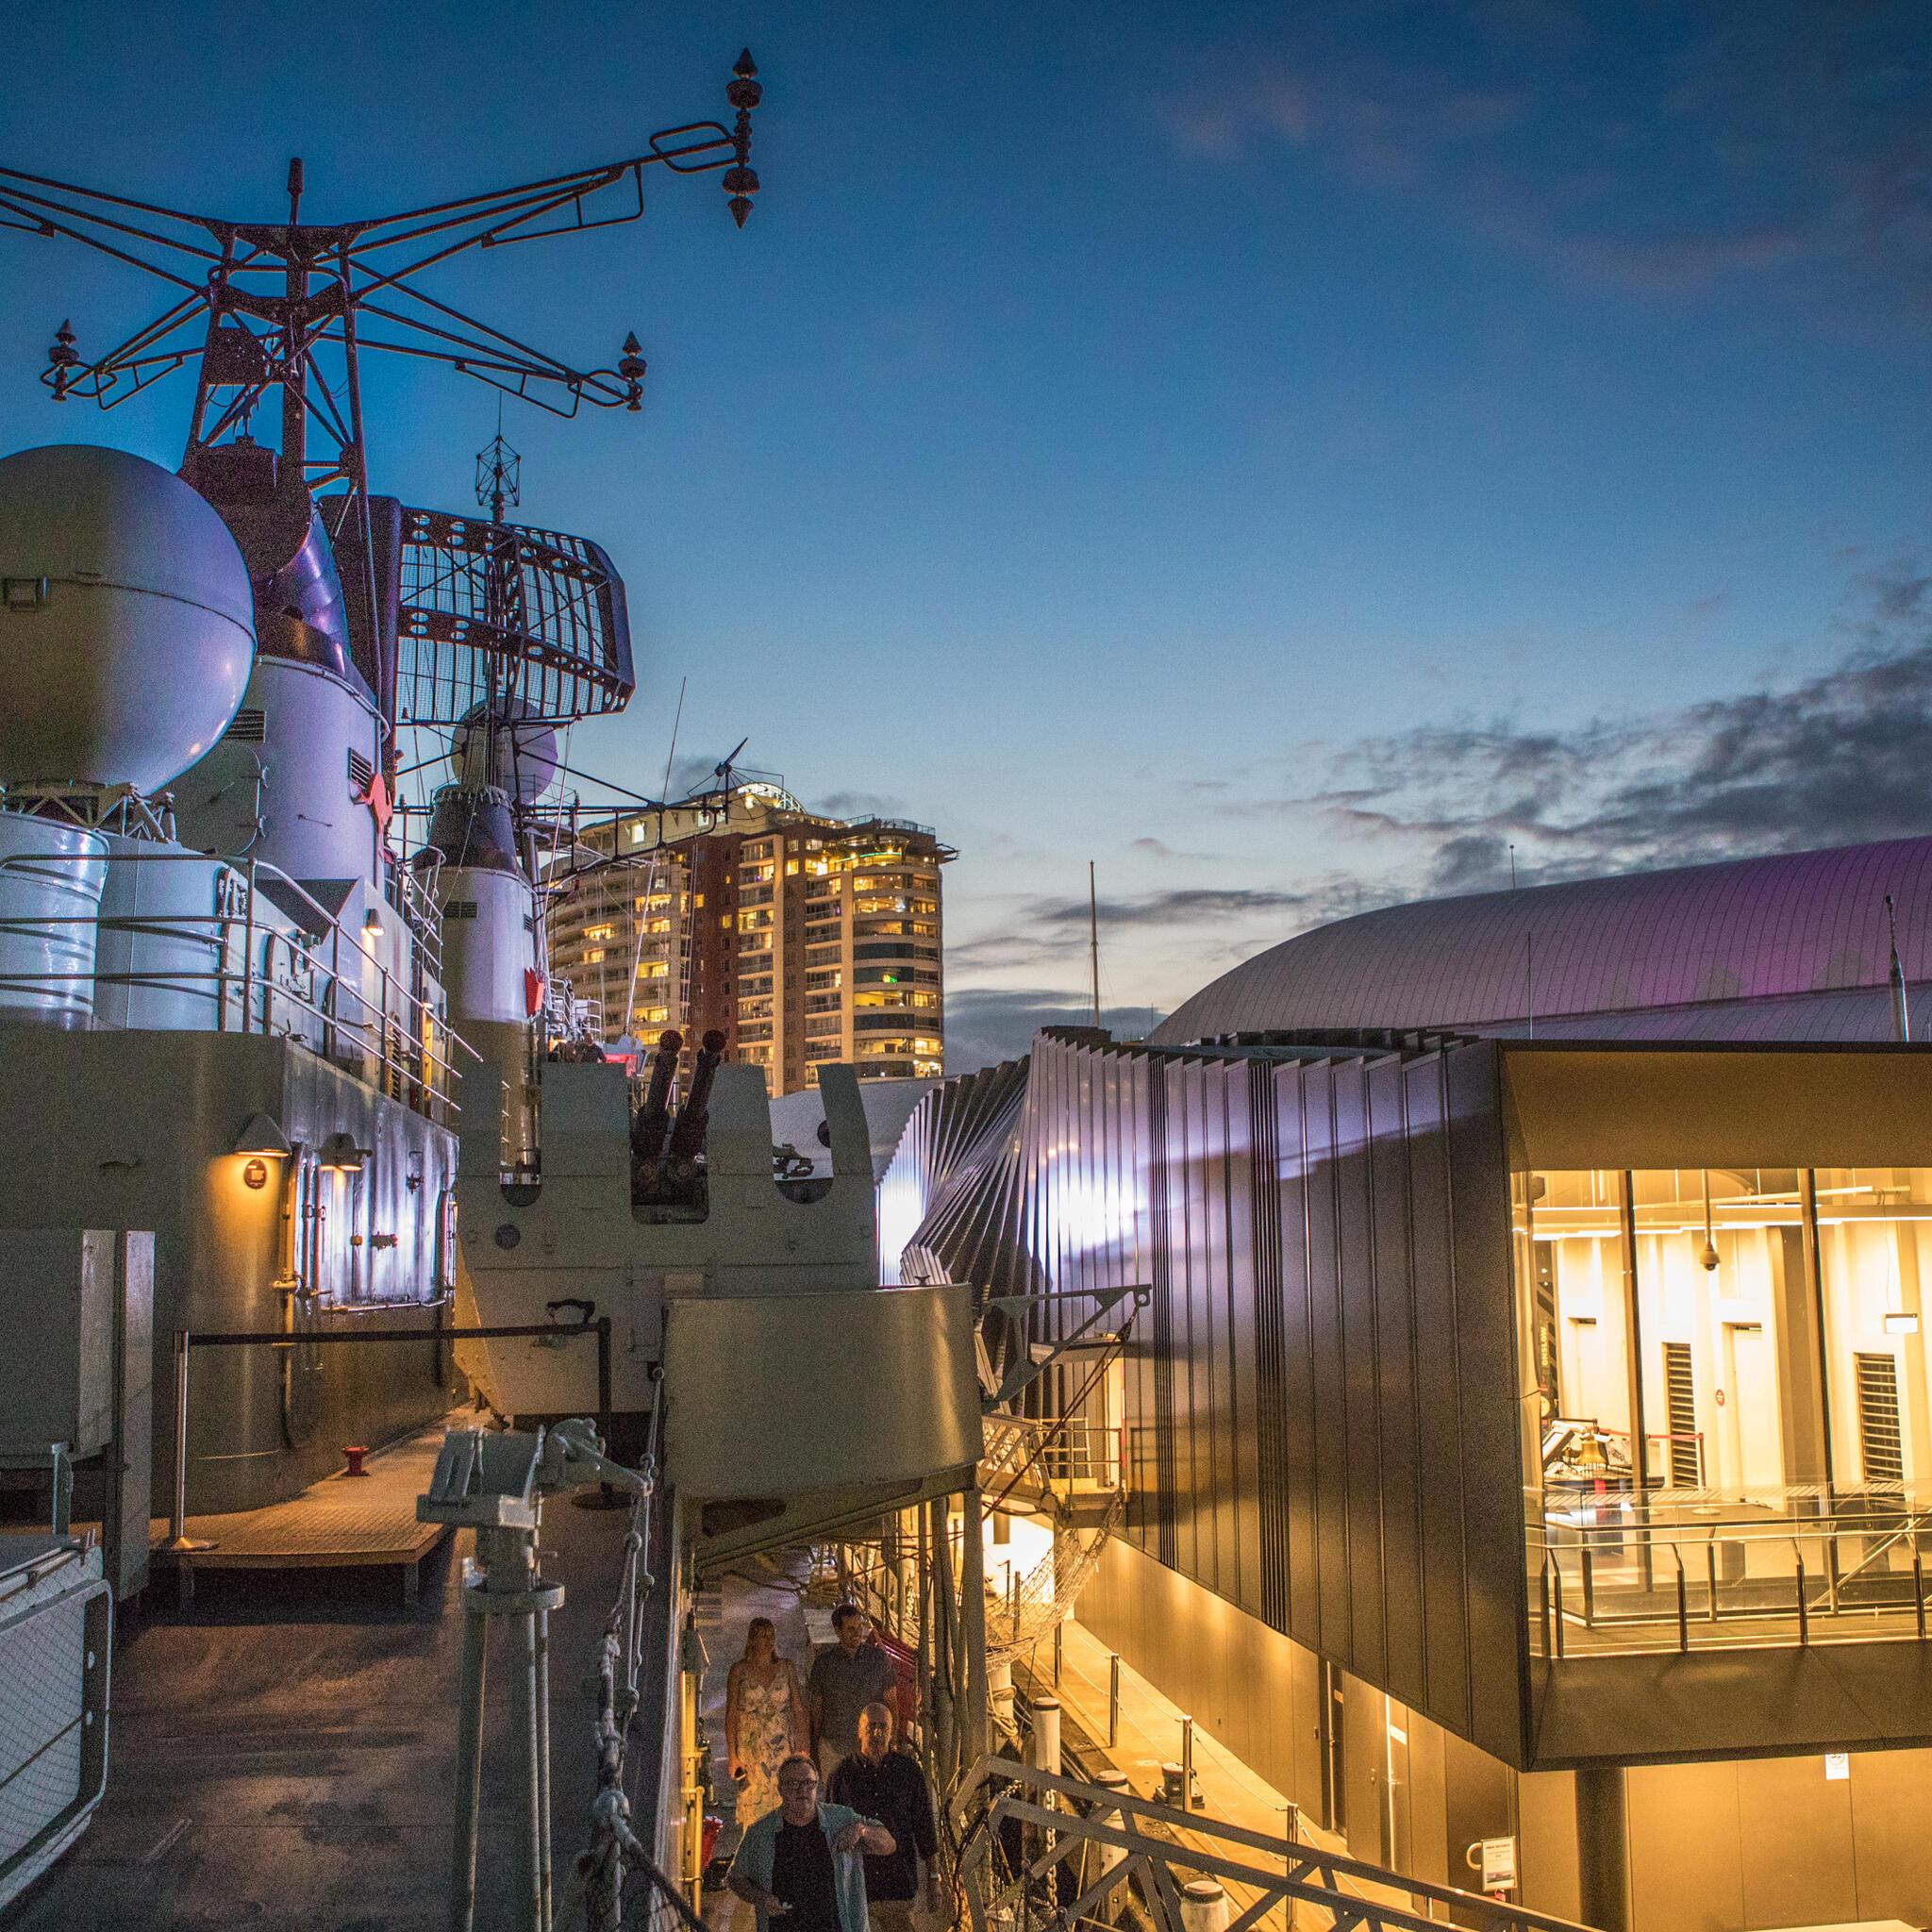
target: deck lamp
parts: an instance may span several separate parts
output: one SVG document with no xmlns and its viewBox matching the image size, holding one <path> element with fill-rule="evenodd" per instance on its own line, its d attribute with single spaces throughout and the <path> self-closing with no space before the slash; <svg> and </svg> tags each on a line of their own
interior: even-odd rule
<svg viewBox="0 0 1932 1932">
<path fill-rule="evenodd" d="M 271 1115 L 257 1110 L 247 1118 L 232 1144 L 231 1152 L 237 1155 L 268 1158 L 287 1158 L 291 1153 L 291 1143 L 276 1121 Z"/>
<path fill-rule="evenodd" d="M 352 1173 L 361 1171 L 366 1162 L 367 1151 L 358 1146 L 350 1133 L 340 1131 L 329 1136 L 320 1149 L 320 1165 L 325 1169 Z"/>
</svg>

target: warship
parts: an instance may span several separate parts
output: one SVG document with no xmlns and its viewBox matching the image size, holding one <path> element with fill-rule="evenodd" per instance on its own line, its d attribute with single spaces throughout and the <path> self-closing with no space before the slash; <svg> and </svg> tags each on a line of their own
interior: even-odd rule
<svg viewBox="0 0 1932 1932">
<path fill-rule="evenodd" d="M 194 376 L 187 445 L 175 471 L 108 445 L 56 442 L 0 458 L 0 1114 L 13 1153 L 0 1194 L 0 1449 L 13 1507 L 0 1556 L 9 1752 L 0 1793 L 0 1902 L 19 1895 L 73 1846 L 117 1775 L 109 1730 L 116 1627 L 226 1548 L 207 1528 L 275 1510 L 464 1404 L 455 1459 L 425 1489 L 424 1518 L 514 1542 L 546 1483 L 650 1500 L 643 1515 L 600 1520 L 648 1566 L 656 1651 L 629 1729 L 663 1741 L 631 1839 L 674 1873 L 696 1872 L 695 1722 L 675 1648 L 703 1574 L 724 1560 L 961 1491 L 979 1460 L 981 1410 L 964 1289 L 880 1290 L 870 1131 L 851 1070 L 824 1074 L 828 1173 L 778 1164 L 762 1071 L 667 1033 L 641 1065 L 567 1054 L 584 1015 L 544 960 L 542 896 L 575 861 L 556 743 L 572 720 L 623 711 L 637 687 L 624 582 L 598 542 L 508 522 L 515 458 L 498 434 L 476 514 L 408 507 L 371 481 L 383 426 L 362 415 L 361 360 L 400 349 L 560 413 L 640 409 L 645 365 L 634 334 L 609 369 L 580 370 L 450 308 L 420 278 L 451 257 L 641 217 L 646 174 L 720 175 L 738 227 L 752 210 L 751 119 L 762 89 L 747 52 L 726 87 L 733 118 L 668 128 L 625 161 L 375 220 L 324 225 L 305 220 L 303 163 L 291 164 L 286 218 L 264 224 L 194 215 L 0 169 L 0 226 L 98 247 L 169 282 L 171 307 L 124 344 L 90 360 L 63 323 L 43 373 L 54 401 L 113 409 L 177 368 Z M 541 1839 L 523 1833 L 519 1924 L 550 1919 L 547 1742 Z M 423 807 L 407 796 L 420 769 L 442 777 Z"/>
</svg>

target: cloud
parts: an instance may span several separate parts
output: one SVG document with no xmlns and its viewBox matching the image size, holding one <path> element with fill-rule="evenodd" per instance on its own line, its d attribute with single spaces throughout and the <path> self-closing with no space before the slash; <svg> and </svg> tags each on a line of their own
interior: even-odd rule
<svg viewBox="0 0 1932 1932">
<path fill-rule="evenodd" d="M 1557 732 L 1503 721 L 1441 724 L 1362 741 L 1333 756 L 1325 784 L 1307 793 L 1253 802 L 1254 811 L 1320 818 L 1392 857 L 1379 897 L 1475 891 L 1509 884 L 1512 846 L 1518 879 L 1526 883 L 1921 834 L 1932 827 L 1932 798 L 1924 780 L 1925 745 L 1932 737 L 1932 578 L 1904 566 L 1862 584 L 1863 604 L 1839 662 L 1802 682 Z"/>
<path fill-rule="evenodd" d="M 1210 855 L 1176 850 L 1156 837 L 1144 836 L 1131 841 L 1130 849 L 1150 858 L 1162 861 L 1208 862 Z"/>
<path fill-rule="evenodd" d="M 859 791 L 841 791 L 824 795 L 815 808 L 825 815 L 844 819 L 858 819 L 873 816 L 905 816 L 905 808 L 900 801 L 890 796 Z"/>
<path fill-rule="evenodd" d="M 949 1074 L 968 1072 L 1027 1053 L 1035 1032 L 1043 1025 L 1091 1025 L 1091 1008 L 1046 988 L 970 989 L 949 992 L 946 1009 L 946 1070 Z M 1163 1016 L 1159 1008 L 1139 1007 L 1103 1008 L 1102 1024 L 1119 1039 L 1142 1038 Z"/>
<path fill-rule="evenodd" d="M 1186 888 L 1119 899 L 1101 899 L 1097 908 L 1099 924 L 1105 932 L 1134 926 L 1199 926 L 1264 914 L 1299 913 L 1307 909 L 1311 896 L 1308 892 L 1255 888 Z M 1041 898 L 1032 903 L 1024 916 L 1046 928 L 1076 927 L 1084 933 L 1090 921 L 1089 901 Z"/>
<path fill-rule="evenodd" d="M 1728 8 L 1684 4 L 1643 8 L 1480 0 L 1448 10 L 1424 0 L 1337 0 L 1325 8 L 1298 10 L 1270 46 L 1208 49 L 1197 78 L 1155 103 L 1155 118 L 1177 149 L 1221 165 L 1280 144 L 1359 185 L 1401 193 L 1572 278 L 1655 291 L 1691 290 L 1791 273 L 1792 284 L 1831 304 L 1853 283 L 1882 287 L 1907 309 L 1932 313 L 1932 126 L 1924 114 L 1932 59 L 1920 0 L 1759 0 Z"/>
</svg>

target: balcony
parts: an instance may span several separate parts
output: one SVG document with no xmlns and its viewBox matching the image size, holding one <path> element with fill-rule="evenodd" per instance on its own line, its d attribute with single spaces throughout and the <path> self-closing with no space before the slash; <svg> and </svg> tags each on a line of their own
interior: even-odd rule
<svg viewBox="0 0 1932 1932">
<path fill-rule="evenodd" d="M 1689 1489 L 1641 1498 L 1629 1493 L 1580 1494 L 1563 1507 L 1547 1494 L 1541 1553 L 1532 1548 L 1538 1620 L 1531 1645 L 1542 1657 L 1654 1653 L 1924 1639 L 1927 1633 L 1926 1549 L 1932 1531 L 1932 1485 L 1836 1493 L 1817 1485 L 1740 1497 Z"/>
</svg>

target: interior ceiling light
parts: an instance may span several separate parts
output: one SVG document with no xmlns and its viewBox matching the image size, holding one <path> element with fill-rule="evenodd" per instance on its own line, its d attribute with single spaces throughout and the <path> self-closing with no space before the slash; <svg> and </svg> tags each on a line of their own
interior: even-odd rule
<svg viewBox="0 0 1932 1932">
<path fill-rule="evenodd" d="M 231 1151 L 236 1155 L 271 1158 L 288 1158 L 291 1151 L 291 1143 L 276 1121 L 267 1113 L 257 1111 L 250 1114 L 236 1137 Z"/>
</svg>

